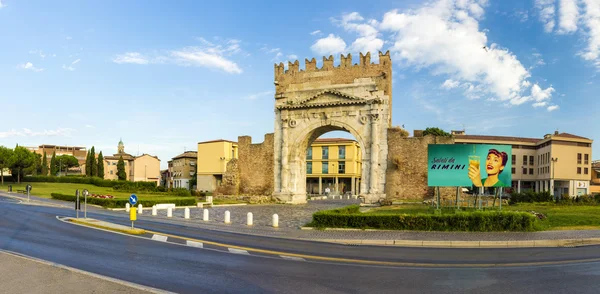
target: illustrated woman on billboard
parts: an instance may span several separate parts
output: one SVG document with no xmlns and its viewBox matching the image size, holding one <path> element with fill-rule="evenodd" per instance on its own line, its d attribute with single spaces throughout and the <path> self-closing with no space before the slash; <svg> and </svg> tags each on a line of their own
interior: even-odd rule
<svg viewBox="0 0 600 294">
<path fill-rule="evenodd" d="M 471 156 L 469 159 L 469 177 L 472 181 L 474 186 L 479 187 L 501 187 L 505 186 L 503 182 L 500 181 L 499 176 L 504 169 L 508 159 L 508 154 L 505 152 L 500 152 L 495 149 L 490 149 L 488 152 L 487 158 L 485 162 L 485 169 L 487 174 L 487 178 L 481 179 L 480 165 L 479 156 Z"/>
</svg>

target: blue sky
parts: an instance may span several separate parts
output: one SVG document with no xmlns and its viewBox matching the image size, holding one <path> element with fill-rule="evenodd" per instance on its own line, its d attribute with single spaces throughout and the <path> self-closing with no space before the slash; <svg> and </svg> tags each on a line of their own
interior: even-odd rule
<svg viewBox="0 0 600 294">
<path fill-rule="evenodd" d="M 261 142 L 265 133 L 273 132 L 273 63 L 292 60 L 316 57 L 319 67 L 323 56 L 333 54 L 338 62 L 340 53 L 391 51 L 394 60 L 393 125 L 404 125 L 410 131 L 436 125 L 447 130 L 465 128 L 468 134 L 487 134 L 536 137 L 558 130 L 596 139 L 598 133 L 595 118 L 600 90 L 600 21 L 600 0 L 562 0 L 486 1 L 478 0 L 436 1 L 288 1 L 52 1 L 0 0 L 0 100 L 4 106 L 0 131 L 0 145 L 19 145 L 62 144 L 95 147 L 107 154 L 113 154 L 121 137 L 129 154 L 148 153 L 159 156 L 163 169 L 168 160 L 187 149 L 194 150 L 197 142 L 222 138 L 236 141 L 238 135 L 251 135 L 254 142 Z M 598 154 L 600 144 L 595 144 L 594 154 Z"/>
</svg>

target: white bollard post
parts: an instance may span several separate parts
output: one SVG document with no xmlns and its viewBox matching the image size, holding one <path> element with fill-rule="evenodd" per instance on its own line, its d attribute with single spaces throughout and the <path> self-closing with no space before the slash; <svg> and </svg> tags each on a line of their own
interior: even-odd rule
<svg viewBox="0 0 600 294">
<path fill-rule="evenodd" d="M 172 207 L 168 207 L 167 210 L 167 217 L 172 217 Z"/>
<path fill-rule="evenodd" d="M 138 214 L 143 214 L 143 206 L 144 205 L 140 204 L 138 206 Z"/>
<path fill-rule="evenodd" d="M 206 196 L 206 202 L 207 202 L 212 204 L 213 200 L 213 196 Z"/>
<path fill-rule="evenodd" d="M 184 211 L 184 217 L 185 219 L 189 219 L 190 217 L 190 209 L 186 207 Z"/>
<path fill-rule="evenodd" d="M 155 205 L 152 207 L 152 216 L 156 216 L 157 214 L 157 209 Z"/>
<path fill-rule="evenodd" d="M 273 214 L 272 221 L 272 226 L 277 228 L 278 227 L 278 223 L 279 219 L 277 214 Z"/>
<path fill-rule="evenodd" d="M 129 212 L 130 210 L 130 204 L 128 203 L 127 202 L 125 206 L 126 212 Z"/>
<path fill-rule="evenodd" d="M 253 214 L 250 212 L 248 212 L 247 215 L 247 224 L 248 226 L 252 226 L 253 224 Z"/>
<path fill-rule="evenodd" d="M 197 205 L 199 208 L 203 208 L 203 204 L 202 203 L 198 203 Z"/>
<path fill-rule="evenodd" d="M 230 213 L 229 211 L 225 211 L 225 216 L 224 223 L 229 224 L 230 222 Z"/>
<path fill-rule="evenodd" d="M 203 221 L 209 221 L 209 213 L 208 209 L 203 209 Z"/>
</svg>

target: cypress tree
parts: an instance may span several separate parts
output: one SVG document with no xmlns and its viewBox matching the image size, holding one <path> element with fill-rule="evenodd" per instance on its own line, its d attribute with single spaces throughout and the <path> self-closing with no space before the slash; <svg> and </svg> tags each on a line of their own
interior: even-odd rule
<svg viewBox="0 0 600 294">
<path fill-rule="evenodd" d="M 48 168 L 47 155 L 45 151 L 44 151 L 43 155 L 42 164 L 42 169 L 41 173 L 43 176 L 47 176 L 48 174 Z"/>
<path fill-rule="evenodd" d="M 98 174 L 97 176 L 101 178 L 104 178 L 104 161 L 102 151 L 100 151 L 98 157 L 97 164 L 98 170 Z"/>
<path fill-rule="evenodd" d="M 95 155 L 95 147 L 93 146 L 92 145 L 90 158 L 91 164 L 91 171 L 90 169 L 91 175 L 92 177 L 98 176 L 98 167 Z"/>
<path fill-rule="evenodd" d="M 120 156 L 120 157 L 117 164 L 117 172 L 118 180 L 126 180 L 127 177 L 125 169 L 124 161 L 122 156 Z"/>
<path fill-rule="evenodd" d="M 54 150 L 53 153 L 50 163 L 50 175 L 55 177 L 58 171 L 56 159 L 56 155 Z"/>
<path fill-rule="evenodd" d="M 88 151 L 86 158 L 85 168 L 85 172 L 86 176 L 91 176 L 91 166 L 92 166 L 90 158 L 91 153 L 89 152 Z"/>
</svg>

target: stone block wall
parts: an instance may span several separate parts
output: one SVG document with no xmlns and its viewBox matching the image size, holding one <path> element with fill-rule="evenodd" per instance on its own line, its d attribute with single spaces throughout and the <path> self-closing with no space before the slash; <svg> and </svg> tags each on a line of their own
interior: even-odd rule
<svg viewBox="0 0 600 294">
<path fill-rule="evenodd" d="M 406 137 L 406 131 L 399 128 L 389 128 L 387 137 L 388 143 L 388 163 L 386 175 L 386 199 L 391 200 L 416 199 L 422 200 L 430 198 L 434 196 L 434 189 L 427 186 L 427 160 L 428 144 L 454 144 L 454 137 L 438 137 L 434 136 L 414 137 Z M 441 188 L 440 192 L 443 198 L 455 197 L 456 192 L 456 188 Z"/>
<path fill-rule="evenodd" d="M 273 172 L 274 162 L 274 133 L 265 134 L 263 143 L 253 144 L 251 136 L 238 136 L 238 159 L 237 164 L 239 171 L 239 194 L 246 195 L 271 195 L 273 191 L 274 171 Z"/>
<path fill-rule="evenodd" d="M 238 163 L 238 159 L 234 158 L 227 163 L 226 167 L 226 171 L 223 175 L 222 182 L 221 186 L 217 187 L 214 194 L 217 195 L 239 195 L 240 179 L 240 172 Z"/>
</svg>

